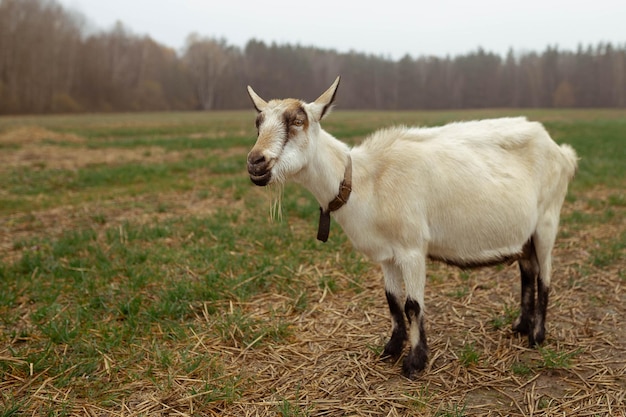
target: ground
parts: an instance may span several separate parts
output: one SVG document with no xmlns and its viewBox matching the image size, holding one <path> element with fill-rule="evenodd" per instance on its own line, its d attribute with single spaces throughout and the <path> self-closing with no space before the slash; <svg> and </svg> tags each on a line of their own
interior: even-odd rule
<svg viewBox="0 0 626 417">
<path fill-rule="evenodd" d="M 0 299 L 0 411 L 0 415 L 81 415 L 102 416 L 167 415 L 400 416 L 526 415 L 626 416 L 626 193 L 621 179 L 574 187 L 563 206 L 560 234 L 555 248 L 546 342 L 538 349 L 529 348 L 526 340 L 509 329 L 518 311 L 520 286 L 516 264 L 467 271 L 429 262 L 426 296 L 426 329 L 430 350 L 430 364 L 415 382 L 401 376 L 400 365 L 380 361 L 379 356 L 391 331 L 380 267 L 355 254 L 336 224 L 332 226 L 329 245 L 315 242 L 316 208 L 306 193 L 287 187 L 283 220 L 269 221 L 267 191 L 251 186 L 237 165 L 249 149 L 240 141 L 217 148 L 170 146 L 172 132 L 127 147 L 111 133 L 93 137 L 77 128 L 69 133 L 50 127 L 5 128 L 0 171 L 6 175 L 0 197 L 6 203 L 0 218 L 0 276 L 7 291 Z M 236 123 L 207 135 L 184 132 L 191 142 L 250 133 Z M 115 178 L 117 168 L 137 165 L 167 168 L 166 174 L 146 169 L 135 181 L 124 183 L 134 170 Z M 214 274 L 224 283 L 212 293 L 202 289 Z M 99 182 L 84 176 L 94 171 L 115 180 Z M 350 127 L 356 115 L 338 115 L 340 121 Z M 548 120 L 562 120 L 561 112 Z"/>
</svg>

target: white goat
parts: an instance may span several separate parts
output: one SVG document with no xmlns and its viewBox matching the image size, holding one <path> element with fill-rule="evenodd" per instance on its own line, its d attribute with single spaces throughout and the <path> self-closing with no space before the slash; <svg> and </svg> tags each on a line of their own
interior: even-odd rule
<svg viewBox="0 0 626 417">
<path fill-rule="evenodd" d="M 404 315 L 408 318 L 411 350 L 403 362 L 403 375 L 413 379 L 426 366 L 428 352 L 424 327 L 425 266 L 427 257 L 462 267 L 474 267 L 518 260 L 521 274 L 521 314 L 514 324 L 514 331 L 527 334 L 531 346 L 542 342 L 545 337 L 545 320 L 551 275 L 551 252 L 556 238 L 561 207 L 577 165 L 576 152 L 568 145 L 556 145 L 540 123 L 520 118 L 510 118 L 454 123 L 442 127 L 424 128 L 396 127 L 375 132 L 360 145 L 351 149 L 322 129 L 319 122 L 328 113 L 339 84 L 339 76 L 329 89 L 312 103 L 291 99 L 265 101 L 248 86 L 248 92 L 257 111 L 258 138 L 247 159 L 247 168 L 252 181 L 260 186 L 294 180 L 310 190 L 321 206 L 318 239 L 326 241 L 331 213 L 346 233 L 355 248 L 382 265 L 387 299 L 393 324 L 391 337 L 384 349 L 383 357 L 398 360 L 408 335 Z"/>
</svg>

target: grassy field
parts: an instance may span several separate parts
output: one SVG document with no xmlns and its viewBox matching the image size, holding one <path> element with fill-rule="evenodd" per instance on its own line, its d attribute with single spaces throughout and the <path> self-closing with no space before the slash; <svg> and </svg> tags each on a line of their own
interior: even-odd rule
<svg viewBox="0 0 626 417">
<path fill-rule="evenodd" d="M 245 156 L 255 140 L 254 112 L 131 114 L 0 118 L 0 416 L 93 416 L 332 415 L 375 416 L 554 415 L 583 416 L 626 415 L 626 112 L 615 110 L 488 110 L 469 112 L 334 112 L 324 124 L 326 130 L 353 144 L 375 129 L 392 124 L 434 125 L 453 120 L 524 114 L 545 124 L 555 140 L 572 144 L 582 160 L 564 207 L 555 253 L 553 287 L 548 316 L 547 341 L 541 349 L 528 349 L 524 340 L 509 329 L 518 310 L 519 280 L 516 265 L 467 272 L 429 263 L 426 302 L 431 361 L 420 381 L 409 381 L 400 376 L 400 367 L 377 360 L 390 331 L 380 268 L 353 251 L 336 223 L 326 244 L 315 241 L 318 206 L 307 192 L 293 185 L 285 189 L 282 222 L 269 221 L 269 193 L 251 184 L 245 172 Z"/>
</svg>

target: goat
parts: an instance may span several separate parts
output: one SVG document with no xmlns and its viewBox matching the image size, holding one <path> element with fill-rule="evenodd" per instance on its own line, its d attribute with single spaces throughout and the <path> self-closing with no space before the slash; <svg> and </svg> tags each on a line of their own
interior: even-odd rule
<svg viewBox="0 0 626 417">
<path fill-rule="evenodd" d="M 410 349 L 402 364 L 403 375 L 413 380 L 428 364 L 428 350 L 424 324 L 424 294 L 427 257 L 464 268 L 518 261 L 521 277 L 521 312 L 512 329 L 527 336 L 531 347 L 545 340 L 545 321 L 551 277 L 551 252 L 556 238 L 561 207 L 577 166 L 576 152 L 568 144 L 556 145 L 541 124 L 522 117 L 451 123 L 442 127 L 419 128 L 395 127 L 377 131 L 364 140 L 361 145 L 351 148 L 322 129 L 319 122 L 330 112 L 340 80 L 338 76 L 331 87 L 312 103 L 291 99 L 265 101 L 248 85 L 248 92 L 256 111 L 257 141 L 247 156 L 247 169 L 252 182 L 259 186 L 293 180 L 308 189 L 320 204 L 319 240 L 326 241 L 331 215 L 341 226 L 355 248 L 382 265 L 386 296 L 392 320 L 391 336 L 382 353 L 384 359 L 399 360 L 408 336 Z M 404 315 L 409 323 L 408 333 Z"/>
</svg>

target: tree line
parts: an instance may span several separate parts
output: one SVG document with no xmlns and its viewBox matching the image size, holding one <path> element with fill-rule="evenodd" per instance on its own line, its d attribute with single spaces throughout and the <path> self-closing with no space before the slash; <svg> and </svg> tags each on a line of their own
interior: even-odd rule
<svg viewBox="0 0 626 417">
<path fill-rule="evenodd" d="M 341 93 L 337 102 L 343 109 L 449 109 L 499 107 L 626 107 L 626 44 L 580 45 L 576 51 L 566 51 L 550 45 L 542 52 L 508 52 L 504 57 L 481 49 L 453 57 L 419 56 L 407 55 L 398 60 L 356 52 L 342 53 L 332 50 L 286 44 L 269 44 L 253 39 L 242 48 L 231 45 L 225 40 L 191 34 L 180 53 L 147 37 L 135 35 L 120 22 L 108 31 L 88 33 L 84 16 L 64 8 L 53 0 L 0 0 L 0 114 L 122 111 L 205 110 L 250 108 L 244 86 L 250 84 L 264 97 L 292 97 L 312 100 L 329 86 L 337 75 L 342 75 Z"/>
</svg>

